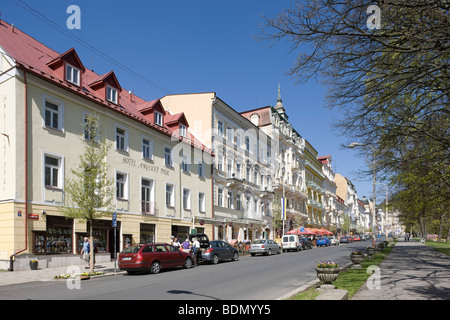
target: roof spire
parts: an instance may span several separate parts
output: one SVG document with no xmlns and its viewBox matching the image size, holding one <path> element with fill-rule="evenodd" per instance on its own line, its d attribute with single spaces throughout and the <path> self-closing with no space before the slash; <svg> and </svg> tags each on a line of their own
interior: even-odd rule
<svg viewBox="0 0 450 320">
<path fill-rule="evenodd" d="M 278 84 L 278 92 L 277 103 L 275 107 L 275 108 L 279 114 L 285 118 L 287 121 L 288 117 L 286 113 L 283 105 L 281 97 L 280 84 Z"/>
<path fill-rule="evenodd" d="M 280 83 L 278 83 L 278 93 L 277 102 L 282 102 L 281 95 L 280 87 Z"/>
</svg>

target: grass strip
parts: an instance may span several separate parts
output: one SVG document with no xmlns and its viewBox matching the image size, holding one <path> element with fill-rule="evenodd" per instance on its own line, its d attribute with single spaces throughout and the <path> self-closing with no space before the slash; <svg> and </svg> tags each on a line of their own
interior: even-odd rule
<svg viewBox="0 0 450 320">
<path fill-rule="evenodd" d="M 393 243 L 380 252 L 374 255 L 371 259 L 366 257 L 366 259 L 361 263 L 362 269 L 350 269 L 344 270 L 339 273 L 339 277 L 333 283 L 337 289 L 343 289 L 348 291 L 348 299 L 350 300 L 357 291 L 364 285 L 371 274 L 366 273 L 369 266 L 378 266 L 393 249 Z M 288 300 L 314 300 L 321 292 L 315 290 L 323 284 L 321 282 L 315 286 L 294 296 L 287 299 Z"/>
<path fill-rule="evenodd" d="M 433 248 L 438 251 L 450 256 L 450 242 L 443 242 L 431 241 L 427 240 L 426 242 L 425 240 L 425 245 L 426 245 Z"/>
</svg>

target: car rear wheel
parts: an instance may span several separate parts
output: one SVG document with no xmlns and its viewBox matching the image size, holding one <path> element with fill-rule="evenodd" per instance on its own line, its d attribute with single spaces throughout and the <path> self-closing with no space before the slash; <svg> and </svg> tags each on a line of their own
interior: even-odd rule
<svg viewBox="0 0 450 320">
<path fill-rule="evenodd" d="M 189 257 L 188 256 L 185 260 L 183 267 L 187 269 L 191 268 L 193 264 L 193 262 L 191 258 Z"/>
<path fill-rule="evenodd" d="M 213 257 L 213 261 L 212 259 L 213 264 L 218 264 L 219 260 L 219 258 L 217 254 L 216 253 Z"/>
<path fill-rule="evenodd" d="M 150 272 L 151 274 L 155 274 L 159 273 L 161 269 L 161 265 L 160 264 L 158 261 L 153 261 L 150 268 Z"/>
</svg>

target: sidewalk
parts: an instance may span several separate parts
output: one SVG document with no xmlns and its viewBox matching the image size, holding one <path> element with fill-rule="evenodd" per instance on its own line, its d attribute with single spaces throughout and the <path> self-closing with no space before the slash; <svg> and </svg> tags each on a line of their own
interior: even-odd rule
<svg viewBox="0 0 450 320">
<path fill-rule="evenodd" d="M 392 251 L 380 265 L 380 288 L 369 290 L 366 284 L 353 296 L 352 300 L 450 300 L 450 257 L 431 248 L 419 242 L 407 242 L 399 240 Z"/>
<path fill-rule="evenodd" d="M 41 281 L 61 281 L 54 279 L 55 276 L 64 274 L 69 273 L 69 267 L 65 267 L 49 268 L 40 269 L 36 270 L 16 271 L 0 271 L 0 286 L 18 284 L 30 282 Z M 107 276 L 114 275 L 114 262 L 110 262 L 106 263 L 100 263 L 96 265 L 94 271 L 99 272 L 104 272 L 104 275 L 96 276 L 94 277 Z M 89 270 L 85 269 L 85 265 L 74 266 L 79 268 L 80 272 L 89 272 Z M 116 266 L 116 274 L 121 274 L 125 272 L 122 271 Z"/>
</svg>

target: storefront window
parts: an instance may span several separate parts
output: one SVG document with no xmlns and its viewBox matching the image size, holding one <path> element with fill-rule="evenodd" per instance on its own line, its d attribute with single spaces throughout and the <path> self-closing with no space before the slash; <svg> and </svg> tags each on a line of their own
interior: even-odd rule
<svg viewBox="0 0 450 320">
<path fill-rule="evenodd" d="M 184 241 L 189 235 L 190 228 L 186 226 L 172 226 L 172 235 L 176 237 L 177 237 L 180 242 Z M 197 232 L 199 232 L 198 229 Z"/>
<path fill-rule="evenodd" d="M 95 229 L 94 227 L 93 231 L 94 243 L 96 248 L 96 252 L 107 252 L 107 243 L 108 245 L 107 230 L 105 229 Z"/>
<path fill-rule="evenodd" d="M 140 226 L 140 243 L 143 244 L 150 243 L 154 243 L 155 239 L 155 225 L 153 224 L 147 224 L 141 223 Z"/>
<path fill-rule="evenodd" d="M 33 253 L 36 254 L 45 254 L 46 252 L 46 233 L 44 232 L 35 232 L 34 235 L 34 249 Z"/>
<path fill-rule="evenodd" d="M 73 219 L 66 219 L 65 217 L 47 216 L 46 219 L 46 231 L 38 232 L 34 232 L 33 245 L 33 254 L 57 254 L 72 253 L 73 247 L 73 240 L 72 236 L 73 224 Z"/>
</svg>

